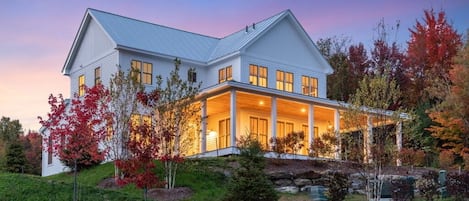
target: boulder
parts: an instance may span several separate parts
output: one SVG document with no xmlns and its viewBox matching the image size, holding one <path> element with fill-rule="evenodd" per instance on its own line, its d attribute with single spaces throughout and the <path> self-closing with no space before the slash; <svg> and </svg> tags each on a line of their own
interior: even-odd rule
<svg viewBox="0 0 469 201">
<path fill-rule="evenodd" d="M 314 171 L 309 171 L 305 172 L 297 173 L 297 174 L 293 176 L 296 178 L 311 179 L 311 180 L 314 179 L 318 179 L 322 177 L 322 174 L 318 173 Z"/>
<path fill-rule="evenodd" d="M 266 174 L 270 177 L 271 180 L 286 179 L 291 179 L 293 178 L 293 174 L 289 172 L 285 172 L 280 171 L 276 172 L 270 172 Z"/>
<path fill-rule="evenodd" d="M 297 194 L 299 192 L 299 188 L 296 186 L 284 186 L 282 187 L 278 187 L 274 189 L 277 191 L 283 193 Z"/>
<path fill-rule="evenodd" d="M 281 186 L 281 187 L 285 186 L 289 186 L 293 184 L 293 182 L 289 179 L 277 179 L 279 180 L 274 180 L 274 184 L 277 186 Z"/>
<path fill-rule="evenodd" d="M 303 186 L 310 185 L 312 184 L 312 181 L 310 179 L 298 178 L 294 180 L 294 184 L 297 186 L 301 186 L 299 187 Z"/>
</svg>

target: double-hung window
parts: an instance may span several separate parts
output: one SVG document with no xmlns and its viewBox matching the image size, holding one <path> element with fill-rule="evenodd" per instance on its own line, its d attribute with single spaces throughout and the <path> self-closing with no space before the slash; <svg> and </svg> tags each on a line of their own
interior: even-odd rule
<svg viewBox="0 0 469 201">
<path fill-rule="evenodd" d="M 250 84 L 265 87 L 267 87 L 267 75 L 268 77 L 267 71 L 267 67 L 255 65 L 251 64 L 249 67 L 249 80 Z"/>
<path fill-rule="evenodd" d="M 302 76 L 302 93 L 305 95 L 316 97 L 318 96 L 318 79 L 314 77 L 304 76 Z"/>
<path fill-rule="evenodd" d="M 78 78 L 78 94 L 79 96 L 83 96 L 85 93 L 85 77 L 84 75 L 80 75 Z"/>
<path fill-rule="evenodd" d="M 94 73 L 95 78 L 94 83 L 96 85 L 100 83 L 101 83 L 101 69 L 102 68 L 99 67 L 95 68 Z"/>
<path fill-rule="evenodd" d="M 276 75 L 276 80 L 277 78 L 276 85 L 277 89 L 280 90 L 291 92 L 293 91 L 293 73 L 277 70 Z"/>
<path fill-rule="evenodd" d="M 151 85 L 152 83 L 152 77 L 153 67 L 152 63 L 149 63 L 136 60 L 132 60 L 131 63 L 131 72 L 132 78 L 136 79 L 139 83 Z"/>
<path fill-rule="evenodd" d="M 227 81 L 232 80 L 232 66 L 227 66 L 229 67 L 222 68 L 219 70 L 218 75 L 219 83 L 221 83 Z"/>
</svg>

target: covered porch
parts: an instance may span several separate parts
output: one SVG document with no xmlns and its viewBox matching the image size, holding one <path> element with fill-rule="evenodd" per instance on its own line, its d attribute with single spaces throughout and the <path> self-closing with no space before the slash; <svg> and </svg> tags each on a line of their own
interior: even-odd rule
<svg viewBox="0 0 469 201">
<path fill-rule="evenodd" d="M 271 150 L 274 145 L 270 139 L 277 137 L 283 137 L 292 132 L 303 132 L 305 136 L 302 143 L 304 146 L 295 153 L 289 153 L 308 159 L 309 153 L 315 149 L 311 145 L 318 137 L 331 130 L 337 134 L 344 132 L 344 123 L 341 117 L 341 111 L 344 107 L 335 101 L 292 93 L 231 81 L 217 85 L 211 89 L 206 89 L 199 98 L 201 109 L 201 127 L 191 154 L 201 156 L 218 156 L 238 154 L 237 144 L 238 140 L 247 136 L 258 140 L 266 150 Z M 335 154 L 321 157 L 340 159 L 340 146 L 335 146 Z M 396 137 L 403 134 L 396 133 Z M 397 144 L 402 143 L 396 140 Z M 372 124 L 367 124 L 372 128 Z"/>
</svg>

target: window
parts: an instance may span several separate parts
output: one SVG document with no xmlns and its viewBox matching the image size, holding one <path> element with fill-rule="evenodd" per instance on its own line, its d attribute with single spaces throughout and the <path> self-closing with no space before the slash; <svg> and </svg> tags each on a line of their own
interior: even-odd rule
<svg viewBox="0 0 469 201">
<path fill-rule="evenodd" d="M 232 66 L 230 66 L 220 69 L 218 74 L 219 78 L 219 83 L 221 83 L 227 81 L 232 80 Z"/>
<path fill-rule="evenodd" d="M 317 78 L 313 77 L 306 76 L 302 76 L 302 93 L 305 95 L 316 97 L 318 96 L 318 82 Z"/>
<path fill-rule="evenodd" d="M 131 130 L 135 129 L 135 127 L 143 125 L 146 125 L 151 126 L 151 117 L 147 115 L 133 114 L 131 116 L 130 122 L 131 120 Z M 141 135 L 138 133 L 133 132 L 135 131 L 131 131 L 131 137 L 137 139 L 135 140 L 139 140 L 141 139 Z"/>
<path fill-rule="evenodd" d="M 101 71 L 100 67 L 96 67 L 98 68 L 95 68 L 94 73 L 95 79 L 94 84 L 96 85 L 100 83 L 101 83 Z"/>
<path fill-rule="evenodd" d="M 152 64 L 136 60 L 132 60 L 131 63 L 131 74 L 132 78 L 136 79 L 138 83 L 147 84 L 151 85 L 152 83 L 152 72 L 153 72 L 152 68 Z"/>
<path fill-rule="evenodd" d="M 277 137 L 284 137 L 289 134 L 293 132 L 294 128 L 294 124 L 290 122 L 277 121 Z"/>
<path fill-rule="evenodd" d="M 152 83 L 152 64 L 150 63 L 145 63 L 144 61 L 143 65 L 142 76 L 142 80 L 143 80 L 142 82 L 143 84 L 147 84 L 151 85 Z"/>
<path fill-rule="evenodd" d="M 228 118 L 219 121 L 219 144 L 219 148 L 225 148 L 229 146 L 230 144 L 230 118 Z"/>
<path fill-rule="evenodd" d="M 48 150 L 48 154 L 47 158 L 48 164 L 52 164 L 53 155 L 52 150 L 53 144 L 52 137 L 49 137 L 48 140 L 48 145 L 49 149 Z"/>
<path fill-rule="evenodd" d="M 267 67 L 259 66 L 251 64 L 249 69 L 250 74 L 249 78 L 250 84 L 265 87 L 267 87 Z"/>
<path fill-rule="evenodd" d="M 197 75 L 195 69 L 192 68 L 188 70 L 188 81 L 193 83 L 196 82 L 197 82 Z"/>
<path fill-rule="evenodd" d="M 256 117 L 250 117 L 250 138 L 253 139 L 254 139 L 261 143 L 261 144 L 264 148 L 268 148 L 267 143 L 268 142 L 267 137 L 268 127 L 268 123 L 267 119 L 260 118 Z"/>
<path fill-rule="evenodd" d="M 280 90 L 291 92 L 293 91 L 293 73 L 286 72 L 278 70 L 277 69 L 276 75 L 277 79 L 276 86 L 277 84 L 277 89 Z"/>
<path fill-rule="evenodd" d="M 85 93 L 85 77 L 84 75 L 80 75 L 78 79 L 78 94 L 79 96 L 83 96 Z"/>
</svg>

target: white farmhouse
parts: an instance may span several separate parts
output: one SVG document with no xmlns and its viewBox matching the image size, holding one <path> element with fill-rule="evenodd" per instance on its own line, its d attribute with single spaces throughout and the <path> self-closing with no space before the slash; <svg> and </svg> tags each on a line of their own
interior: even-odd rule
<svg viewBox="0 0 469 201">
<path fill-rule="evenodd" d="M 155 87 L 155 75 L 167 76 L 174 67 L 173 59 L 178 58 L 182 61 L 181 72 L 183 77 L 197 82 L 202 81 L 202 90 L 198 100 L 201 104 L 202 127 L 190 134 L 196 139 L 191 150 L 187 151 L 186 156 L 196 155 L 204 156 L 227 155 L 237 153 L 236 142 L 242 135 L 250 135 L 257 138 L 265 147 L 269 147 L 269 138 L 283 136 L 294 131 L 303 131 L 306 136 L 303 144 L 308 145 L 319 135 L 329 129 L 340 131 L 342 123 L 340 116 L 342 107 L 337 101 L 326 99 L 326 78 L 333 70 L 290 10 L 286 10 L 264 20 L 241 28 L 239 31 L 222 38 L 216 38 L 134 19 L 94 9 L 88 9 L 84 17 L 62 70 L 63 75 L 70 77 L 71 93 L 84 93 L 78 89 L 83 85 L 91 86 L 100 81 L 105 84 L 109 83 L 110 76 L 120 70 L 127 72 L 132 68 L 140 69 L 142 84 L 147 88 Z M 42 176 L 54 174 L 65 170 L 60 161 L 51 154 L 43 152 Z M 298 151 L 297 156 L 307 158 L 309 145 Z M 188 75 L 189 68 L 196 68 L 195 73 Z M 48 129 L 42 129 L 46 134 Z"/>
</svg>

